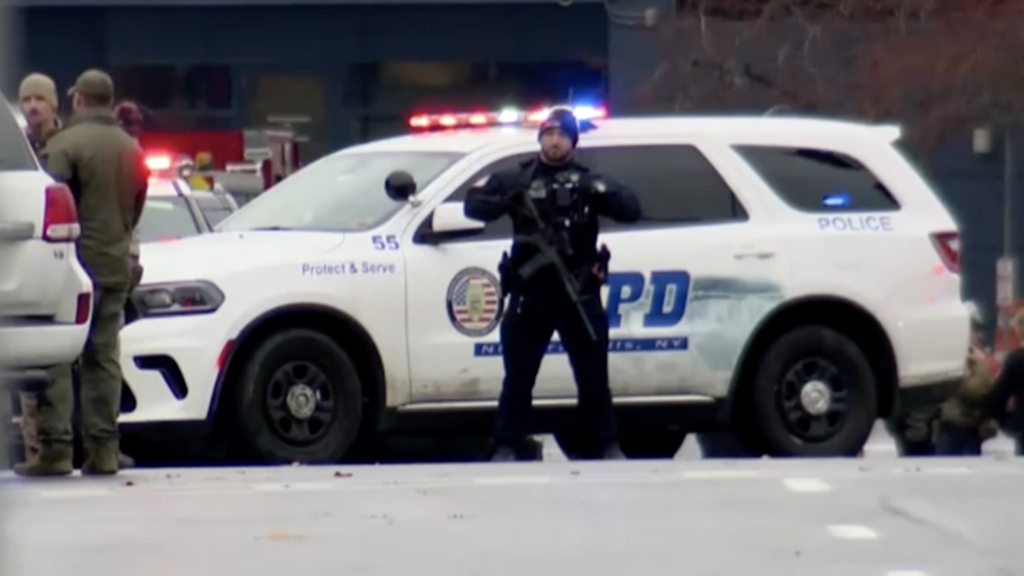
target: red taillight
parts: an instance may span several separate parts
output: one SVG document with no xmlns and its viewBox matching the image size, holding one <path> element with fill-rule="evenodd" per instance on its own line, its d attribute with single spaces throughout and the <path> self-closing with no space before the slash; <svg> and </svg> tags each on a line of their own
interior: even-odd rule
<svg viewBox="0 0 1024 576">
<path fill-rule="evenodd" d="M 471 114 L 468 118 L 468 124 L 475 126 L 486 126 L 489 122 L 489 116 L 484 113 L 477 113 Z"/>
<path fill-rule="evenodd" d="M 76 302 L 75 325 L 82 325 L 89 322 L 93 297 L 91 293 L 80 293 L 77 297 Z"/>
<path fill-rule="evenodd" d="M 458 123 L 458 118 L 454 116 L 450 115 L 443 115 L 438 119 L 438 123 L 443 127 L 455 127 Z"/>
<path fill-rule="evenodd" d="M 938 254 L 943 264 L 949 272 L 955 273 L 959 273 L 960 267 L 960 236 L 958 232 L 941 232 L 932 234 L 932 240 Z"/>
<path fill-rule="evenodd" d="M 73 196 L 69 188 L 63 184 L 51 184 L 45 188 L 45 202 L 42 235 L 43 239 L 48 242 L 69 242 L 78 239 L 80 231 L 76 207 Z"/>
</svg>

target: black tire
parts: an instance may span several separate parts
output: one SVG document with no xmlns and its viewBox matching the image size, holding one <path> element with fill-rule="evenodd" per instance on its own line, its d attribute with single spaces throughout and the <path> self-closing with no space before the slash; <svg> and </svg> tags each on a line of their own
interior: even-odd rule
<svg viewBox="0 0 1024 576">
<path fill-rule="evenodd" d="M 682 431 L 663 429 L 645 429 L 635 430 L 625 429 L 620 436 L 620 447 L 629 459 L 673 459 L 682 446 L 686 438 L 686 432 Z"/>
<path fill-rule="evenodd" d="M 358 373 L 348 354 L 336 343 L 324 334 L 306 329 L 289 329 L 273 335 L 260 344 L 248 358 L 240 377 L 234 384 L 236 417 L 241 429 L 233 433 L 251 455 L 265 461 L 277 463 L 331 463 L 339 461 L 349 452 L 359 435 L 362 418 L 362 388 Z M 308 401 L 315 400 L 312 414 L 303 420 L 296 418 L 286 402 L 278 403 L 282 389 L 286 401 L 293 390 L 301 389 L 298 394 Z M 298 437 L 304 426 L 309 433 L 304 439 Z M 295 435 L 290 438 L 282 430 L 291 431 Z"/>
<path fill-rule="evenodd" d="M 782 335 L 765 353 L 752 380 L 746 383 L 745 397 L 741 399 L 751 420 L 744 436 L 757 436 L 756 448 L 773 457 L 807 457 L 856 456 L 861 452 L 877 417 L 877 387 L 876 376 L 862 350 L 846 336 L 828 327 L 809 325 L 796 328 Z M 814 415 L 801 401 L 801 395 L 806 389 L 809 402 L 813 405 L 813 390 L 821 391 L 823 386 L 827 389 L 830 402 L 820 403 L 816 407 L 828 406 L 823 415 Z M 819 425 L 818 434 L 811 434 L 811 424 Z"/>
</svg>

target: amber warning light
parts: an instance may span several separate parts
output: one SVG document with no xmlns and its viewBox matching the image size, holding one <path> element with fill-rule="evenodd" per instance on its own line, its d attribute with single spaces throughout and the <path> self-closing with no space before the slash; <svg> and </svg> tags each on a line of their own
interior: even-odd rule
<svg viewBox="0 0 1024 576">
<path fill-rule="evenodd" d="M 532 110 L 522 110 L 514 108 L 508 108 L 494 112 L 485 111 L 433 114 L 417 114 L 410 117 L 408 123 L 410 128 L 417 131 L 446 130 L 464 128 L 502 126 L 535 126 L 547 119 L 553 108 L 549 107 Z M 607 109 L 602 106 L 581 106 L 572 106 L 574 114 L 580 122 L 604 119 L 608 117 Z"/>
</svg>

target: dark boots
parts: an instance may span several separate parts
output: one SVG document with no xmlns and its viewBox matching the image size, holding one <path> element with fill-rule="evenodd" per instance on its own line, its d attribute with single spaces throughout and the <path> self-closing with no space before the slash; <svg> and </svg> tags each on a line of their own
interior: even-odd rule
<svg viewBox="0 0 1024 576">
<path fill-rule="evenodd" d="M 518 456 L 517 452 L 513 447 L 504 445 L 499 445 L 494 452 L 491 459 L 492 462 L 514 462 L 518 460 Z"/>
<path fill-rule="evenodd" d="M 73 449 L 71 445 L 54 445 L 42 444 L 38 452 L 29 452 L 26 461 L 15 465 L 13 470 L 16 475 L 24 477 L 45 477 L 66 476 L 72 474 L 74 469 L 73 460 Z"/>
<path fill-rule="evenodd" d="M 73 450 L 71 446 L 55 445 L 57 446 L 44 446 L 37 452 L 28 452 L 25 462 L 16 464 L 14 468 L 15 474 L 25 477 L 42 477 L 65 476 L 72 474 L 74 470 L 73 459 Z M 81 470 L 83 475 L 114 475 L 119 471 L 134 467 L 135 463 L 132 458 L 120 452 L 116 442 L 87 442 L 85 445 L 86 457 Z"/>
<path fill-rule="evenodd" d="M 534 450 L 535 454 L 528 454 L 533 457 L 525 457 L 524 450 L 516 450 L 514 447 L 506 445 L 498 445 L 491 458 L 491 462 L 513 462 L 521 460 L 534 461 L 538 461 L 542 460 L 539 453 L 539 446 Z M 627 460 L 628 458 L 621 449 L 618 443 L 612 443 L 605 447 L 598 455 L 598 459 L 605 460 Z"/>
<path fill-rule="evenodd" d="M 129 469 L 134 468 L 136 464 L 135 460 L 131 457 L 121 452 L 118 457 L 118 466 L 120 470 L 125 470 Z"/>
<path fill-rule="evenodd" d="M 84 444 L 86 458 L 82 465 L 82 475 L 113 475 L 119 472 L 121 455 L 117 441 L 104 441 L 86 440 Z"/>
<path fill-rule="evenodd" d="M 601 456 L 601 459 L 606 460 L 627 460 L 628 458 L 617 443 L 612 443 L 606 447 Z"/>
</svg>

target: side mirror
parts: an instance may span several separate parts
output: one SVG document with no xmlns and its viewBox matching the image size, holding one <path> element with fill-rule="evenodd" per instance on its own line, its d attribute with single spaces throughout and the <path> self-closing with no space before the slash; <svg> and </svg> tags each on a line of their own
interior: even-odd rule
<svg viewBox="0 0 1024 576">
<path fill-rule="evenodd" d="M 424 230 L 422 237 L 426 243 L 436 243 L 443 239 L 449 239 L 474 235 L 483 232 L 486 226 L 484 222 L 471 219 L 465 216 L 463 202 L 446 202 L 437 207 L 432 213 L 431 226 L 429 230 Z"/>
<path fill-rule="evenodd" d="M 417 185 L 412 175 L 404 171 L 394 171 L 386 178 L 385 185 L 385 190 L 389 198 L 397 202 L 406 202 L 417 192 Z"/>
</svg>

